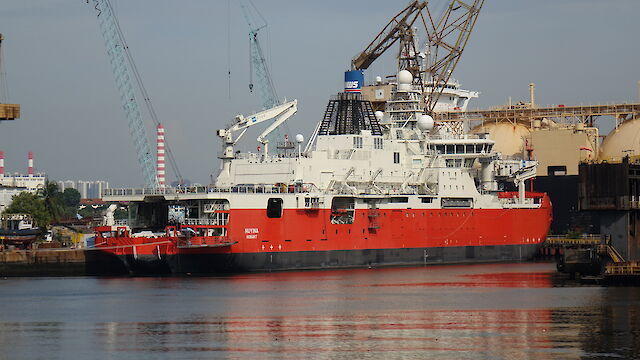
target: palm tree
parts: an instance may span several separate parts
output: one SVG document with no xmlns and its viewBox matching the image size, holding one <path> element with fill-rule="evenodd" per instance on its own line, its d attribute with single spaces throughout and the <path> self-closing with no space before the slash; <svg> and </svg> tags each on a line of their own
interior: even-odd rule
<svg viewBox="0 0 640 360">
<path fill-rule="evenodd" d="M 49 181 L 47 180 L 44 187 L 39 190 L 39 195 L 43 198 L 47 212 L 49 213 L 54 222 L 59 221 L 62 214 L 64 214 L 64 207 L 62 199 L 62 194 L 59 190 L 58 185 L 56 182 Z"/>
</svg>

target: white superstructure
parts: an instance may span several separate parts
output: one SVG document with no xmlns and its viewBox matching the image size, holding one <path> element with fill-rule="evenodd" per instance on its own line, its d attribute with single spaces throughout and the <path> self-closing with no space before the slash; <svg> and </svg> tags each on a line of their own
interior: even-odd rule
<svg viewBox="0 0 640 360">
<path fill-rule="evenodd" d="M 420 91 L 411 85 L 411 74 L 403 70 L 398 76 L 399 83 L 386 113 L 376 113 L 377 119 L 364 119 L 380 125 L 381 133 L 372 123 L 368 130 L 366 124 L 359 129 L 354 124 L 359 120 L 354 117 L 347 120 L 345 125 L 332 123 L 331 113 L 357 112 L 352 105 L 362 101 L 352 96 L 344 109 L 334 109 L 341 104 L 329 105 L 324 121 L 318 125 L 305 151 L 279 154 L 240 152 L 232 148 L 235 142 L 229 135 L 233 130 L 242 129 L 244 134 L 246 118 L 239 117 L 238 123 L 228 129 L 219 131 L 219 135 L 225 139 L 221 157 L 224 165 L 214 185 L 218 188 L 269 186 L 279 184 L 324 194 L 370 195 L 415 194 L 466 200 L 475 207 L 497 207 L 501 205 L 495 193 L 501 189 L 499 183 L 504 180 L 518 183 L 520 192 L 520 204 L 524 204 L 524 181 L 535 174 L 535 161 L 502 161 L 493 148 L 495 142 L 480 135 L 453 136 L 436 129 L 430 116 L 422 114 L 420 107 Z M 283 113 L 279 107 L 274 113 Z M 341 101 L 347 101 L 347 96 L 343 96 Z"/>
</svg>

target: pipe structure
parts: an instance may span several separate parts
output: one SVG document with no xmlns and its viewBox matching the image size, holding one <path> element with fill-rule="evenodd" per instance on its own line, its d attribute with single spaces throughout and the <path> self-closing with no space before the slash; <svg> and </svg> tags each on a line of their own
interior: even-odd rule
<svg viewBox="0 0 640 360">
<path fill-rule="evenodd" d="M 535 83 L 531 83 L 529 84 L 530 96 L 530 103 L 532 108 L 535 107 Z"/>
</svg>

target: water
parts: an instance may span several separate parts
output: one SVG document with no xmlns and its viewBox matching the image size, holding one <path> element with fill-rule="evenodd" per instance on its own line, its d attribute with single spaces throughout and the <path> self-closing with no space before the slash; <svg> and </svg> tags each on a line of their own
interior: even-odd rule
<svg viewBox="0 0 640 360">
<path fill-rule="evenodd" d="M 0 359 L 297 359 L 306 358 L 329 359 L 602 359 L 640 359 L 640 289 L 569 285 L 554 280 L 554 264 L 538 264 L 501 264 L 271 273 L 199 278 L 12 278 L 0 280 Z"/>
</svg>

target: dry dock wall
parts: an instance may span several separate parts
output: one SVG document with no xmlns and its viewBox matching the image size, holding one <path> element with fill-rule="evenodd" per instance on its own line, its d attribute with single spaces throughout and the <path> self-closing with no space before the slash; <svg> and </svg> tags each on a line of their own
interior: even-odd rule
<svg viewBox="0 0 640 360">
<path fill-rule="evenodd" d="M 96 275 L 121 275 L 129 273 L 123 265 L 116 257 L 99 251 L 83 249 L 40 249 L 38 250 L 21 250 L 0 252 L 0 276 L 73 276 Z"/>
</svg>

